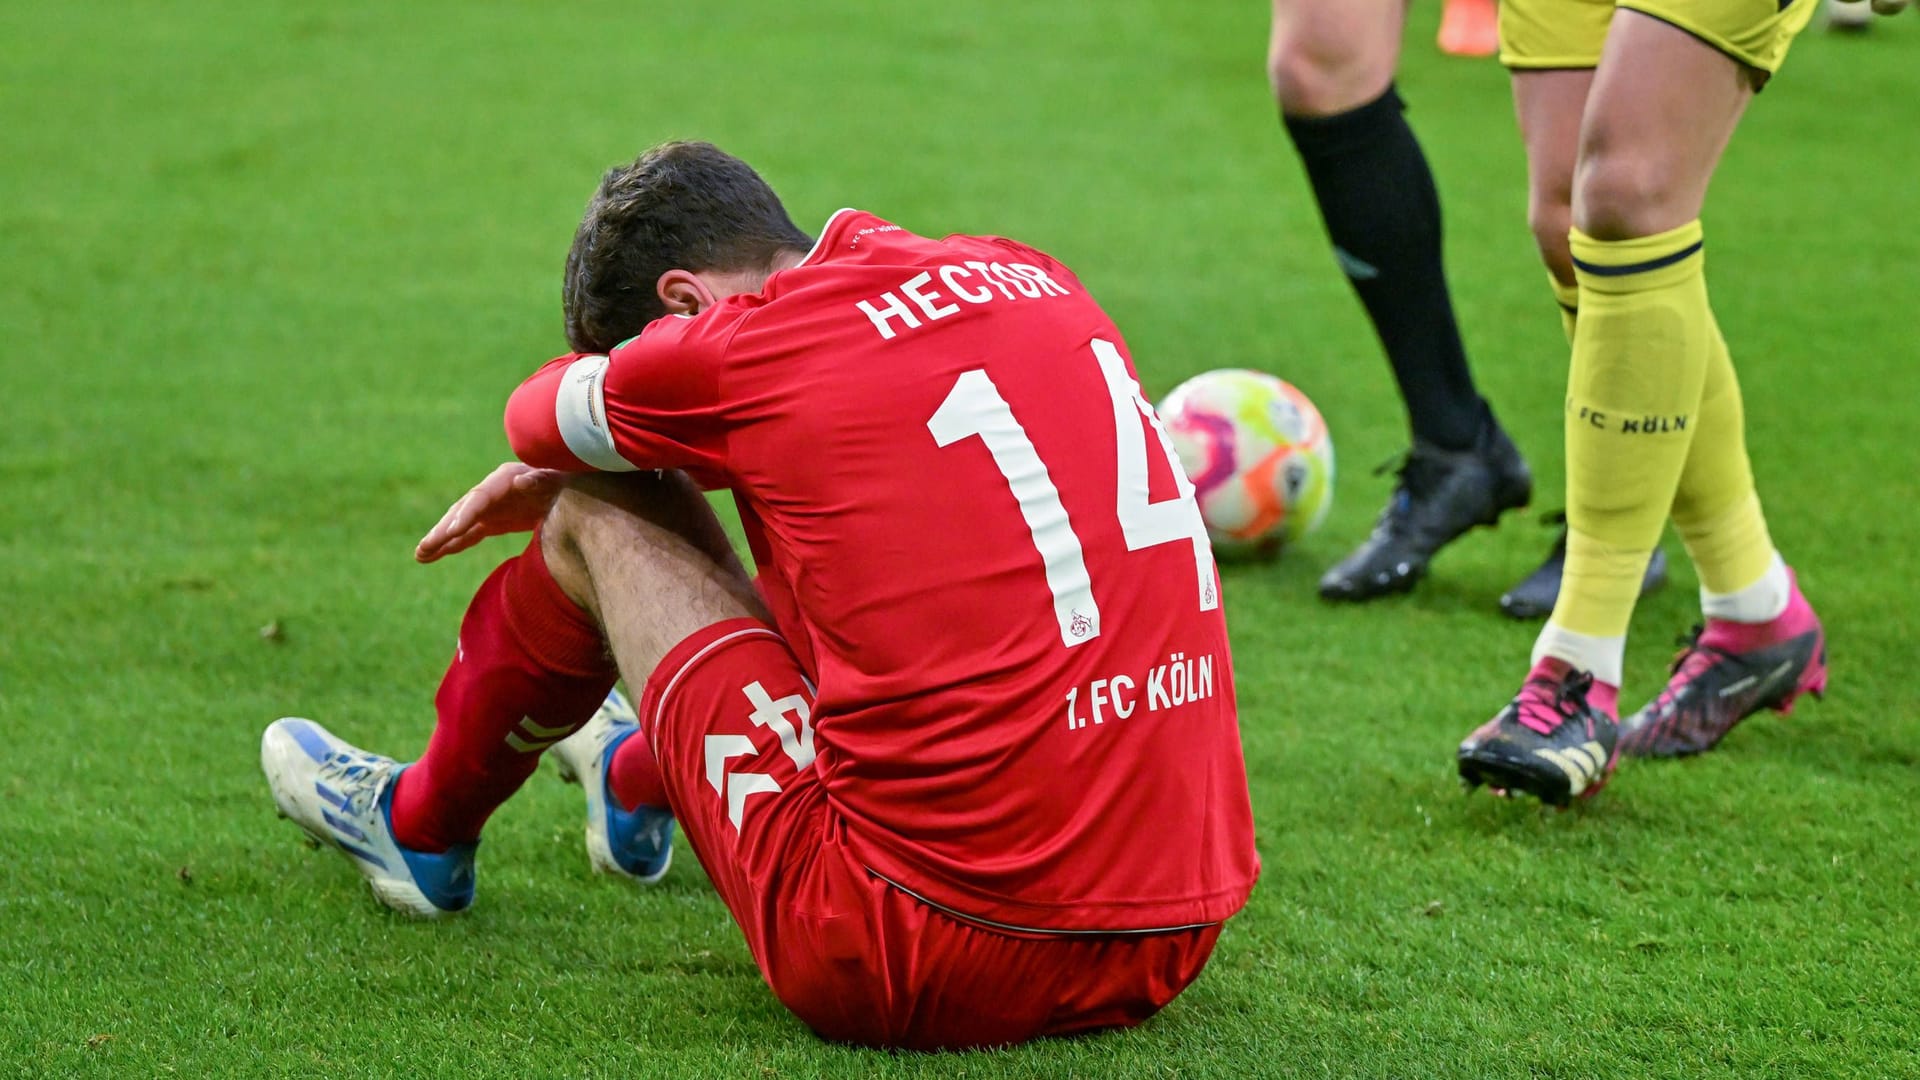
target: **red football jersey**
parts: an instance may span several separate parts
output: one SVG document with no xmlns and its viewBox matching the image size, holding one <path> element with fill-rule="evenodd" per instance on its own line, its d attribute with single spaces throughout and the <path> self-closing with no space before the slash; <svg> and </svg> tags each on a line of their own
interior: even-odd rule
<svg viewBox="0 0 1920 1080">
<path fill-rule="evenodd" d="M 1218 580 L 1191 488 L 1138 385 L 1119 332 L 1070 271 L 1039 251 L 1000 237 L 922 238 L 862 211 L 837 212 L 804 262 L 770 276 L 762 293 L 730 297 L 694 317 L 663 317 L 607 356 L 562 356 L 517 390 L 507 415 L 514 450 L 528 464 L 574 470 L 676 468 L 735 495 L 776 621 L 819 690 L 813 717 L 817 767 L 853 849 L 874 873 L 933 904 L 981 922 L 1042 931 L 1141 930 L 1217 922 L 1241 908 L 1259 872 Z"/>
</svg>

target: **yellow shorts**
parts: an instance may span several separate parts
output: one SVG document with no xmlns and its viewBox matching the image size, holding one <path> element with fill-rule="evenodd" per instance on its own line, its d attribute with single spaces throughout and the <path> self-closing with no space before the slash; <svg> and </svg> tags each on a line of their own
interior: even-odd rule
<svg viewBox="0 0 1920 1080">
<path fill-rule="evenodd" d="M 1770 73 L 1778 70 L 1794 37 L 1808 24 L 1820 0 L 1499 0 L 1500 61 L 1509 68 L 1521 70 L 1594 68 L 1598 65 L 1615 7 L 1637 11 L 1676 26 L 1745 65 Z"/>
</svg>

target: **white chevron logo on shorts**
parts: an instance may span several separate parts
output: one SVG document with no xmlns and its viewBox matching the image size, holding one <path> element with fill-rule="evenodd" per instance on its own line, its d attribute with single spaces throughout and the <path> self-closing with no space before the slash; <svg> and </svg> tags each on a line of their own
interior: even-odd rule
<svg viewBox="0 0 1920 1080">
<path fill-rule="evenodd" d="M 727 795 L 729 818 L 737 833 L 740 828 L 746 799 L 752 794 L 777 793 L 782 789 L 777 781 L 769 775 L 758 773 L 728 773 L 727 778 Z"/>
<path fill-rule="evenodd" d="M 739 832 L 746 799 L 753 794 L 780 792 L 781 786 L 771 776 L 760 773 L 727 771 L 727 764 L 732 758 L 757 754 L 752 741 L 746 735 L 706 735 L 704 747 L 706 779 L 715 792 L 727 800 L 729 820 Z"/>
<path fill-rule="evenodd" d="M 1604 747 L 1597 741 L 1589 741 L 1583 745 L 1562 750 L 1548 748 L 1536 749 L 1534 753 L 1553 764 L 1568 776 L 1571 787 L 1571 793 L 1576 795 L 1584 790 L 1605 764 L 1607 757 Z"/>
</svg>

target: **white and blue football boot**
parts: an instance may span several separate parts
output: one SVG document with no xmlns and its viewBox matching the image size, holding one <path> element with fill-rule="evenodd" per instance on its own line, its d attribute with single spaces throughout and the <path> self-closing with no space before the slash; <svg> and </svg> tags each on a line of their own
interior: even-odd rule
<svg viewBox="0 0 1920 1080">
<path fill-rule="evenodd" d="M 665 875 L 671 862 L 674 821 L 669 808 L 642 806 L 627 812 L 608 790 L 609 764 L 620 745 L 639 734 L 637 715 L 625 696 L 616 688 L 581 730 L 550 748 L 564 781 L 581 784 L 587 796 L 586 844 L 591 864 L 596 872 L 625 876 L 647 885 L 658 881 Z"/>
<path fill-rule="evenodd" d="M 386 906 L 410 915 L 431 918 L 462 910 L 471 905 L 475 895 L 474 858 L 477 843 L 459 844 L 442 853 L 423 853 L 403 847 L 393 837 L 390 806 L 396 781 L 406 766 L 390 758 L 368 753 L 348 744 L 309 719 L 283 718 L 269 726 L 262 737 L 261 762 L 279 812 L 320 842 L 336 847 L 368 881 L 376 898 Z"/>
</svg>

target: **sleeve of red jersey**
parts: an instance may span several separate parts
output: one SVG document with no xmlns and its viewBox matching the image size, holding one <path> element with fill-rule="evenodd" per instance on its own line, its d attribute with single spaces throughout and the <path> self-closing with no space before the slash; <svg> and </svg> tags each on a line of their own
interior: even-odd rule
<svg viewBox="0 0 1920 1080">
<path fill-rule="evenodd" d="M 719 352 L 695 326 L 705 320 L 668 317 L 651 324 L 641 335 L 617 347 L 610 355 L 568 354 L 545 364 L 515 391 L 507 404 L 505 425 L 514 454 L 528 465 L 576 472 L 684 469 L 701 478 L 715 478 L 725 472 L 726 430 L 717 388 Z"/>
</svg>

